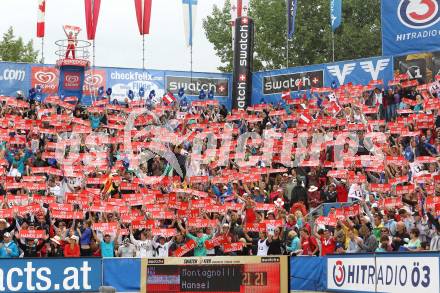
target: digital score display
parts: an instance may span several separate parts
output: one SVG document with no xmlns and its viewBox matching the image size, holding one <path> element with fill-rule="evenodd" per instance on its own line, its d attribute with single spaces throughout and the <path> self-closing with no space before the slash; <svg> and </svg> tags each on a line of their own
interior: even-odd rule
<svg viewBox="0 0 440 293">
<path fill-rule="evenodd" d="M 190 265 L 180 264 L 157 264 L 153 263 L 149 264 L 146 269 L 145 292 L 152 292 L 159 293 L 172 292 L 176 293 L 185 292 L 200 293 L 204 292 L 217 293 L 223 292 L 240 293 L 278 293 L 283 291 L 281 287 L 281 271 L 279 258 L 271 258 L 279 261 L 270 262 L 227 264 L 202 264 L 199 262 Z"/>
</svg>

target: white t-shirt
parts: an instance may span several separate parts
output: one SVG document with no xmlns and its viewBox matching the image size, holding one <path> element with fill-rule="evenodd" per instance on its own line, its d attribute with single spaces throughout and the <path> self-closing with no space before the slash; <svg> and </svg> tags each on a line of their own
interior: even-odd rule
<svg viewBox="0 0 440 293">
<path fill-rule="evenodd" d="M 263 240 L 259 239 L 258 242 L 258 247 L 257 256 L 267 256 L 268 251 L 269 247 L 267 240 L 268 239 Z"/>
</svg>

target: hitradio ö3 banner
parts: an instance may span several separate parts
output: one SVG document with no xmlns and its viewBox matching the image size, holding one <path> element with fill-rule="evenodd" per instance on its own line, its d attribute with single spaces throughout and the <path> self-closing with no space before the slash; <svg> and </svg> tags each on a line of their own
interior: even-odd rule
<svg viewBox="0 0 440 293">
<path fill-rule="evenodd" d="M 172 292 L 176 293 L 185 292 L 219 292 L 252 293 L 256 292 L 263 293 L 286 293 L 288 290 L 288 282 L 287 278 L 288 256 L 266 257 L 253 256 L 243 257 L 238 257 L 216 257 L 215 258 L 203 257 L 151 259 L 142 259 L 141 282 L 141 292 L 146 293 L 152 292 L 159 293 Z"/>
<path fill-rule="evenodd" d="M 383 0 L 382 3 L 382 55 L 398 55 L 424 51 L 434 51 L 440 49 L 440 0 L 425 0 L 421 1 L 409 0 Z"/>
<path fill-rule="evenodd" d="M 242 17 L 236 19 L 235 35 L 233 84 L 232 105 L 234 109 L 245 109 L 246 107 L 251 105 L 252 85 L 253 46 L 254 44 L 254 28 L 253 19 L 246 17 Z"/>
</svg>

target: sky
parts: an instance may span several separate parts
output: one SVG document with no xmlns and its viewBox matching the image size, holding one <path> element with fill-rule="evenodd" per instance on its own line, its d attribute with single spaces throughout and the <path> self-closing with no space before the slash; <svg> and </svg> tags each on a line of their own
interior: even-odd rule
<svg viewBox="0 0 440 293">
<path fill-rule="evenodd" d="M 98 66 L 142 68 L 142 39 L 139 34 L 133 0 L 102 0 L 96 35 L 96 65 Z M 186 45 L 183 24 L 183 17 L 182 0 L 153 0 L 150 34 L 145 36 L 146 59 L 145 66 L 148 69 L 179 70 L 190 71 L 190 50 Z M 56 60 L 55 52 L 57 48 L 55 41 L 65 38 L 62 26 L 66 24 L 81 26 L 83 30 L 78 39 L 86 39 L 84 7 L 84 0 L 46 0 L 46 29 L 44 41 L 44 47 L 45 63 L 53 64 Z M 34 48 L 41 51 L 41 40 L 36 38 L 37 8 L 37 0 L 0 0 L 0 34 L 5 33 L 9 26 L 13 27 L 16 35 L 22 37 L 26 41 L 34 39 Z M 213 47 L 206 38 L 201 21 L 211 13 L 214 5 L 223 6 L 225 0 L 198 0 L 197 21 L 195 30 L 193 50 L 193 71 L 212 72 L 218 72 L 217 68 L 220 64 L 220 60 L 215 54 Z"/>
</svg>

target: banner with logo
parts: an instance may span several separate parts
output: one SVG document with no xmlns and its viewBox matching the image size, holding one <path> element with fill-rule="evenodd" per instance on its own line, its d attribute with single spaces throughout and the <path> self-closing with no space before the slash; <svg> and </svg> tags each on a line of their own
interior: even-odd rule
<svg viewBox="0 0 440 293">
<path fill-rule="evenodd" d="M 334 81 L 338 86 L 350 83 L 355 84 L 367 85 L 371 81 L 382 80 L 386 85 L 393 77 L 393 63 L 391 57 L 373 57 L 375 58 L 360 59 L 327 64 L 324 65 L 325 69 L 325 74 L 326 86 L 331 86 Z"/>
<path fill-rule="evenodd" d="M 435 80 L 435 76 L 440 74 L 440 51 L 435 52 L 424 52 L 395 57 L 394 60 L 394 74 L 408 74 L 410 80 L 416 79 L 421 83 L 427 83 L 431 82 Z"/>
<path fill-rule="evenodd" d="M 383 80 L 384 84 L 387 84 L 389 80 L 393 79 L 393 62 L 392 57 L 375 57 L 371 58 L 361 59 L 332 63 L 289 68 L 273 71 L 253 73 L 253 87 L 252 104 L 267 103 L 278 103 L 281 99 L 282 92 L 289 90 L 293 92 L 293 97 L 298 97 L 305 94 L 308 95 L 310 88 L 331 87 L 333 82 L 338 86 L 349 83 L 366 85 L 373 80 Z"/>
<path fill-rule="evenodd" d="M 236 23 L 234 54 L 233 82 L 232 103 L 232 107 L 235 109 L 243 109 L 251 105 L 252 85 L 252 73 L 254 38 L 254 28 L 253 19 L 246 17 L 240 17 L 242 18 L 237 18 Z"/>
<path fill-rule="evenodd" d="M 100 258 L 91 258 L 71 259 L 67 260 L 62 258 L 57 259 L 51 258 L 40 259 L 36 258 L 26 259 L 17 258 L 15 259 L 0 259 L 0 274 L 3 278 L 0 282 L 0 290 L 7 293 L 12 292 L 98 292 L 102 282 L 102 266 Z"/>
<path fill-rule="evenodd" d="M 143 88 L 147 97 L 150 91 L 154 90 L 156 94 L 156 98 L 161 99 L 165 92 L 164 85 L 164 71 L 156 70 L 144 70 L 116 68 L 109 68 L 107 71 L 107 87 L 112 87 L 112 101 L 116 100 L 120 102 L 124 102 L 128 95 L 128 91 L 132 90 L 134 94 L 134 100 L 139 100 L 139 89 Z"/>
<path fill-rule="evenodd" d="M 397 292 L 401 293 L 426 292 L 440 292 L 440 282 L 439 257 L 435 254 L 429 254 L 415 253 L 401 254 L 383 254 L 367 255 L 345 256 L 329 255 L 327 259 L 327 290 L 337 292 Z"/>
<path fill-rule="evenodd" d="M 83 92 L 84 76 L 84 68 L 78 67 L 71 67 L 65 66 L 60 72 L 59 83 L 59 87 L 58 85 L 60 95 L 65 97 L 74 96 L 78 97 L 79 100 L 81 100 Z"/>
<path fill-rule="evenodd" d="M 184 88 L 185 94 L 189 101 L 199 100 L 199 96 L 201 91 L 205 92 L 206 98 L 204 99 L 210 99 L 218 100 L 221 105 L 225 105 L 229 110 L 231 107 L 231 99 L 228 98 L 231 96 L 231 74 L 203 73 L 193 72 L 192 74 L 188 72 L 166 71 L 165 74 L 165 89 L 173 93 L 177 97 L 180 89 Z M 211 92 L 213 96 L 209 96 Z"/>
<path fill-rule="evenodd" d="M 440 49 L 440 0 L 396 0 L 390 1 L 382 1 L 382 55 L 398 55 L 424 51 L 435 51 Z"/>
<path fill-rule="evenodd" d="M 17 91 L 21 91 L 25 94 L 27 94 L 29 87 L 30 76 L 29 67 L 27 64 L 23 64 L 4 62 L 0 62 L 0 95 L 8 95 L 15 96 Z"/>
</svg>

